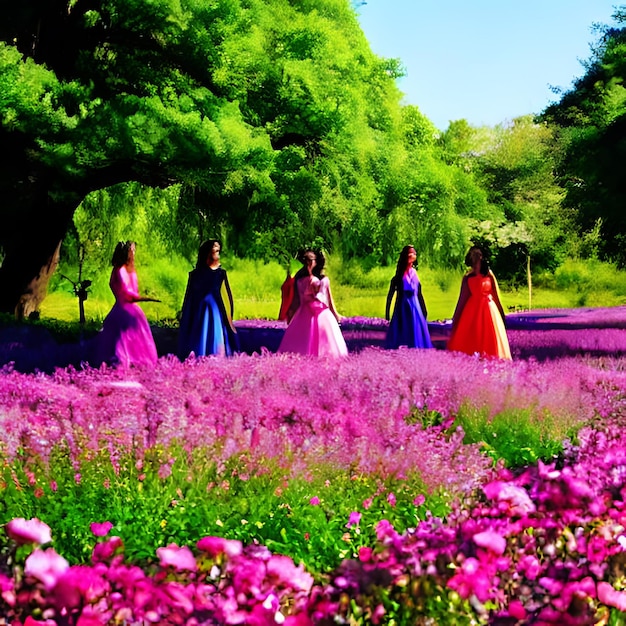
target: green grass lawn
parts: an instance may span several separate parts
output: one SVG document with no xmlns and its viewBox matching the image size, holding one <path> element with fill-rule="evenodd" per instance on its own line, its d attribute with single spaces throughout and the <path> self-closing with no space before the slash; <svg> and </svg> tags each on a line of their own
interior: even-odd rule
<svg viewBox="0 0 626 626">
<path fill-rule="evenodd" d="M 551 277 L 541 277 L 533 291 L 530 308 L 535 309 L 626 305 L 626 274 L 600 264 L 568 262 Z M 235 319 L 276 319 L 280 306 L 280 287 L 286 274 L 280 264 L 238 259 L 228 259 L 223 263 L 227 269 L 235 302 Z M 366 273 L 353 265 L 347 269 L 331 259 L 327 266 L 337 310 L 344 316 L 383 317 L 389 280 L 393 274 L 393 268 L 378 268 Z M 148 319 L 154 322 L 176 319 L 181 306 L 185 288 L 186 272 L 175 270 L 169 276 L 160 268 L 145 266 L 138 269 L 141 291 L 162 298 L 163 303 L 141 303 Z M 432 321 L 452 318 L 458 295 L 463 272 L 419 268 L 419 273 L 428 310 L 428 318 Z M 78 301 L 64 284 L 50 293 L 41 306 L 41 317 L 70 322 L 79 320 Z M 113 305 L 113 299 L 105 283 L 85 301 L 86 320 L 101 322 Z M 500 284 L 502 302 L 506 311 L 525 310 L 529 308 L 528 290 L 524 288 L 512 289 Z"/>
</svg>

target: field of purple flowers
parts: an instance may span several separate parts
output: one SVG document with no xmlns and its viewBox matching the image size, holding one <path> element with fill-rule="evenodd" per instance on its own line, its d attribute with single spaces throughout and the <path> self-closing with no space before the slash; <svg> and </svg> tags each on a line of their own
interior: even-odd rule
<svg viewBox="0 0 626 626">
<path fill-rule="evenodd" d="M 381 350 L 384 321 L 352 318 L 342 324 L 353 353 L 340 361 L 274 355 L 272 348 L 282 329 L 278 323 L 247 321 L 238 325 L 248 353 L 229 359 L 178 360 L 164 356 L 155 369 L 126 371 L 73 366 L 36 371 L 36 351 L 26 338 L 5 342 L 0 387 L 1 522 L 6 526 L 0 541 L 0 624 L 174 624 L 626 624 L 626 439 L 622 427 L 626 403 L 626 313 L 620 309 L 549 311 L 507 316 L 514 362 L 486 360 L 444 351 Z M 44 360 L 75 350 L 48 342 Z M 448 327 L 431 324 L 435 345 L 444 345 Z"/>
</svg>

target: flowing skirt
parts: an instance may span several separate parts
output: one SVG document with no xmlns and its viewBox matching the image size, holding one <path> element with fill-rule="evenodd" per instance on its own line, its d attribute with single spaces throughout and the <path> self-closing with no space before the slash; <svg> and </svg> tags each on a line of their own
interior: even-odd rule
<svg viewBox="0 0 626 626">
<path fill-rule="evenodd" d="M 211 355 L 230 356 L 238 349 L 237 338 L 215 297 L 210 293 L 203 300 L 191 323 L 188 334 L 181 342 L 179 356 L 184 359 L 192 353 L 197 357 Z"/>
<path fill-rule="evenodd" d="M 96 360 L 98 364 L 105 362 L 111 365 L 125 367 L 132 365 L 154 365 L 158 358 L 156 346 L 146 317 L 143 311 L 137 303 L 123 303 L 116 302 L 104 321 L 102 329 L 96 339 Z"/>
<path fill-rule="evenodd" d="M 511 359 L 511 354 L 505 326 L 497 306 L 491 297 L 472 295 L 468 300 L 460 315 L 458 323 L 448 343 L 448 349 L 463 352 L 471 355 L 476 354 L 506 359 Z"/>
<path fill-rule="evenodd" d="M 286 330 L 277 352 L 291 352 L 305 355 L 322 356 L 343 356 L 348 354 L 347 347 L 339 326 L 335 317 L 327 306 L 318 300 L 314 300 L 313 302 L 301 305 L 297 310 Z"/>
<path fill-rule="evenodd" d="M 411 348 L 433 348 L 429 332 L 428 325 L 418 301 L 413 292 L 408 292 L 395 307 L 386 336 L 386 347 L 390 349 L 395 349 L 404 346 Z"/>
</svg>

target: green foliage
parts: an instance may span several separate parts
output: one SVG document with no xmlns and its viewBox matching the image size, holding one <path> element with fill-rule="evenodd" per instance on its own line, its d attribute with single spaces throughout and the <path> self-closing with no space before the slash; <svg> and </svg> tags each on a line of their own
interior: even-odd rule
<svg viewBox="0 0 626 626">
<path fill-rule="evenodd" d="M 602 237 L 598 242 L 600 255 L 605 259 L 611 259 L 622 265 L 626 264 L 624 249 L 625 228 L 623 218 L 624 181 L 622 164 L 626 153 L 626 89 L 624 82 L 626 75 L 626 29 L 623 25 L 626 19 L 622 8 L 614 13 L 615 26 L 596 26 L 598 38 L 592 49 L 592 55 L 585 65 L 586 73 L 565 93 L 561 94 L 561 99 L 545 111 L 544 118 L 558 130 L 561 146 L 559 165 L 562 183 L 566 193 L 565 206 L 573 212 L 578 227 L 582 233 L 591 232 L 599 223 Z"/>
<path fill-rule="evenodd" d="M 575 260 L 571 259 L 564 262 L 554 273 L 554 283 L 557 289 L 568 290 L 598 292 L 611 292 L 617 296 L 626 296 L 626 270 L 616 270 L 614 265 L 593 259 L 585 260 Z"/>
<path fill-rule="evenodd" d="M 555 419 L 545 412 L 539 415 L 536 410 L 530 409 L 511 411 L 504 411 L 490 417 L 484 411 L 464 406 L 455 418 L 453 428 L 461 426 L 465 434 L 464 444 L 481 444 L 486 454 L 493 458 L 495 462 L 502 460 L 509 468 L 520 468 L 541 460 L 545 462 L 553 461 L 563 452 L 563 440 L 575 434 L 574 428 L 564 421 Z"/>
<path fill-rule="evenodd" d="M 323 466 L 310 468 L 306 476 L 295 477 L 284 474 L 289 460 L 234 457 L 219 463 L 219 446 L 214 450 L 195 449 L 190 455 L 174 445 L 169 449 L 152 448 L 140 457 L 127 450 L 102 450 L 96 454 L 87 452 L 77 465 L 70 462 L 67 450 L 53 449 L 47 465 L 25 456 L 2 466 L 2 500 L 0 504 L 0 524 L 14 517 L 37 517 L 55 529 L 54 546 L 71 562 L 83 562 L 88 558 L 95 541 L 88 528 L 92 521 L 111 521 L 114 525 L 112 533 L 122 537 L 129 559 L 154 560 L 156 548 L 174 542 L 180 545 L 192 545 L 204 535 L 217 535 L 250 543 L 256 541 L 276 552 L 288 555 L 317 573 L 333 570 L 343 558 L 356 558 L 359 546 L 371 545 L 375 539 L 375 526 L 380 519 L 388 519 L 400 531 L 412 526 L 430 510 L 434 515 L 444 515 L 447 510 L 446 494 L 427 494 L 424 504 L 417 506 L 412 501 L 424 491 L 418 475 L 402 479 L 369 477 Z M 352 511 L 362 512 L 360 524 L 349 529 L 345 526 Z M 395 506 L 388 503 L 387 496 L 391 491 L 396 496 Z"/>
</svg>

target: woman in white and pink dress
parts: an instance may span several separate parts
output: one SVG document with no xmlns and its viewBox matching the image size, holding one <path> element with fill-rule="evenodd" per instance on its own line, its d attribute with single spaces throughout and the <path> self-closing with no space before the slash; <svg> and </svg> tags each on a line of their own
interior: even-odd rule
<svg viewBox="0 0 626 626">
<path fill-rule="evenodd" d="M 290 321 L 278 349 L 279 353 L 289 352 L 317 356 L 343 356 L 349 354 L 339 326 L 340 317 L 335 308 L 328 277 L 323 275 L 325 259 L 322 253 L 307 249 L 304 255 L 305 267 L 296 274 L 294 298 L 292 302 Z"/>
</svg>

